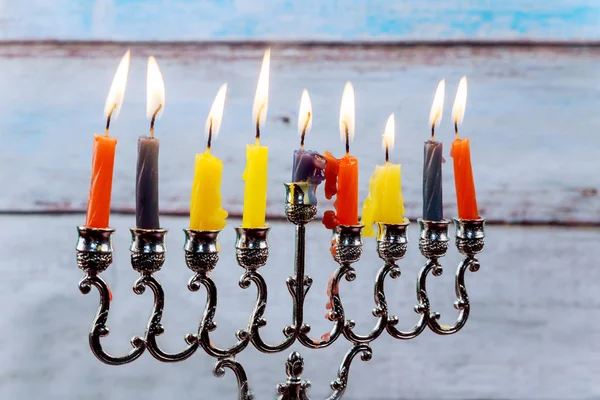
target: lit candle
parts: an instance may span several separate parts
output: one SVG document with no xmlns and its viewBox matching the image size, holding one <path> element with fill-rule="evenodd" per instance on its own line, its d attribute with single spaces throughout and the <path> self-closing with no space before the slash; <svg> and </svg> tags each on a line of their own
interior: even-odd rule
<svg viewBox="0 0 600 400">
<path fill-rule="evenodd" d="M 257 228 L 265 226 L 266 205 L 267 197 L 268 147 L 260 145 L 260 126 L 265 124 L 268 106 L 270 54 L 270 49 L 266 49 L 259 77 L 254 101 L 253 112 L 253 122 L 256 127 L 255 143 L 247 145 L 246 150 L 246 166 L 242 177 L 245 181 L 244 196 L 244 205 L 242 227 L 247 228 Z"/>
<path fill-rule="evenodd" d="M 190 229 L 197 230 L 221 230 L 225 227 L 228 214 L 222 207 L 221 187 L 223 167 L 223 161 L 211 154 L 212 141 L 218 135 L 222 118 L 227 88 L 226 82 L 220 87 L 212 106 L 206 122 L 206 132 L 208 139 L 205 152 L 201 154 L 196 154 L 194 179 L 192 187 L 190 206 Z"/>
<path fill-rule="evenodd" d="M 300 148 L 294 152 L 292 175 L 292 182 L 308 182 L 319 185 L 324 179 L 324 170 L 326 162 L 324 157 L 320 154 L 312 150 L 305 151 L 304 148 L 305 137 L 307 132 L 310 131 L 313 117 L 311 103 L 308 91 L 304 89 L 301 98 L 298 120 L 298 130 L 301 137 Z"/>
<path fill-rule="evenodd" d="M 327 164 L 325 173 L 326 177 L 326 196 L 337 194 L 336 200 L 334 203 L 335 211 L 326 211 L 323 218 L 323 223 L 327 228 L 332 229 L 339 225 L 358 225 L 358 159 L 350 154 L 350 144 L 354 137 L 355 119 L 354 89 L 351 83 L 347 82 L 344 89 L 340 110 L 339 126 L 341 138 L 345 143 L 346 153 L 341 159 L 337 159 L 329 152 L 325 153 Z M 335 185 L 334 181 L 337 181 L 337 188 Z"/>
<path fill-rule="evenodd" d="M 362 213 L 362 223 L 364 226 L 363 234 L 367 237 L 374 236 L 373 223 L 380 222 L 391 224 L 401 224 L 404 220 L 404 213 L 405 211 L 401 185 L 401 164 L 393 164 L 389 162 L 389 152 L 393 149 L 395 140 L 394 135 L 395 125 L 394 114 L 391 114 L 386 125 L 383 137 L 383 147 L 385 151 L 385 166 L 376 166 L 374 172 L 370 179 L 368 196 L 363 204 Z"/>
<path fill-rule="evenodd" d="M 471 163 L 470 150 L 470 143 L 468 138 L 461 139 L 458 135 L 458 127 L 463 121 L 466 106 L 467 94 L 467 79 L 464 77 L 460 80 L 452 112 L 452 116 L 454 124 L 456 137 L 452 144 L 451 153 L 453 160 L 458 212 L 458 217 L 462 219 L 479 219 L 479 214 L 476 198 L 474 182 Z"/>
<path fill-rule="evenodd" d="M 165 100 L 165 90 L 163 78 L 155 58 L 151 56 L 148 60 L 147 77 L 147 117 L 151 120 L 149 136 L 142 136 L 138 138 L 138 152 L 136 182 L 136 227 L 144 229 L 160 229 L 159 216 L 158 179 L 158 166 L 159 140 L 154 137 L 154 128 L 155 120 L 161 116 L 164 110 Z"/>
<path fill-rule="evenodd" d="M 128 50 L 121 60 L 114 77 L 105 105 L 104 114 L 106 122 L 105 136 L 95 134 L 93 151 L 91 183 L 87 207 L 86 226 L 93 228 L 107 228 L 109 224 L 112 183 L 115 152 L 117 142 L 116 138 L 110 137 L 109 132 L 111 118 L 116 118 L 121 108 L 125 92 L 130 62 L 130 53 Z"/>
<path fill-rule="evenodd" d="M 442 165 L 443 161 L 442 152 L 443 147 L 441 142 L 435 141 L 435 128 L 441 121 L 442 116 L 445 91 L 445 80 L 439 82 L 430 113 L 429 122 L 431 126 L 431 139 L 425 142 L 424 149 L 423 184 L 423 220 L 438 221 L 443 219 L 442 188 Z"/>
</svg>

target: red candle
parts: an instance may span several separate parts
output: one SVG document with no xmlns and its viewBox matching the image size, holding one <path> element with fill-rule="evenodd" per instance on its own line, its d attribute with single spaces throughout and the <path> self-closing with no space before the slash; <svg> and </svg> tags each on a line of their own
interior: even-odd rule
<svg viewBox="0 0 600 400">
<path fill-rule="evenodd" d="M 326 175 L 325 192 L 326 198 L 330 199 L 337 194 L 336 200 L 334 203 L 335 211 L 326 211 L 323 218 L 323 224 L 329 229 L 334 229 L 338 224 L 347 225 L 358 225 L 358 159 L 350 154 L 349 147 L 354 135 L 354 89 L 349 81 L 344 88 L 340 113 L 340 130 L 341 136 L 346 145 L 346 154 L 340 159 L 336 159 L 328 150 L 325 154 L 326 162 L 325 177 Z"/>
<path fill-rule="evenodd" d="M 109 222 L 113 172 L 115 152 L 117 141 L 115 138 L 109 136 L 109 130 L 111 117 L 116 117 L 120 110 L 125 92 L 130 60 L 130 52 L 128 51 L 123 57 L 115 74 L 107 99 L 104 112 L 107 120 L 105 134 L 104 136 L 96 134 L 94 141 L 92 164 L 92 172 L 91 183 L 87 207 L 87 213 L 85 226 L 93 228 L 109 228 Z"/>
<path fill-rule="evenodd" d="M 456 138 L 452 144 L 451 155 L 453 159 L 458 215 L 459 219 L 479 219 L 479 213 L 476 198 L 470 153 L 470 143 L 468 138 L 461 139 L 458 135 L 458 126 L 462 123 L 466 106 L 467 90 L 467 81 L 465 76 L 460 81 L 452 113 L 454 122 Z"/>
</svg>

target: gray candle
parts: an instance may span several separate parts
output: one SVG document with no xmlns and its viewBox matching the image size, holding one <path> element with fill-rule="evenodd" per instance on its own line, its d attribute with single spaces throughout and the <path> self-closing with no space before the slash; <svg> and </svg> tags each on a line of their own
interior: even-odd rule
<svg viewBox="0 0 600 400">
<path fill-rule="evenodd" d="M 442 190 L 442 161 L 443 163 L 442 151 L 443 147 L 441 142 L 429 140 L 425 142 L 424 153 L 423 182 L 423 219 L 434 221 L 438 221 L 443 219 Z"/>
<path fill-rule="evenodd" d="M 151 137 L 143 136 L 138 138 L 138 152 L 136 182 L 136 227 L 146 229 L 160 229 L 159 216 L 158 185 L 158 168 L 159 140 Z"/>
</svg>

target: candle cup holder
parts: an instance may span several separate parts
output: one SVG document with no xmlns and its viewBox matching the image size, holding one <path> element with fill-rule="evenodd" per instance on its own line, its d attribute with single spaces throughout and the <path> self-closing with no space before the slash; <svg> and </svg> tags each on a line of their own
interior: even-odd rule
<svg viewBox="0 0 600 400">
<path fill-rule="evenodd" d="M 333 230 L 331 251 L 335 261 L 341 265 L 356 263 L 362 255 L 362 249 L 363 245 L 362 234 L 363 225 L 339 225 Z"/>
<path fill-rule="evenodd" d="M 419 248 L 423 256 L 427 258 L 439 258 L 444 257 L 448 249 L 449 236 L 448 235 L 448 227 L 450 220 L 446 219 L 439 221 L 433 221 L 418 219 L 418 222 L 420 229 Z"/>
<path fill-rule="evenodd" d="M 131 255 L 131 262 L 133 269 L 141 273 L 150 274 L 159 271 L 165 262 L 166 250 L 165 238 L 167 231 L 166 229 L 151 229 L 131 228 L 132 242 L 130 247 Z"/>
<path fill-rule="evenodd" d="M 186 264 L 190 270 L 199 273 L 213 270 L 217 264 L 219 259 L 219 246 L 217 241 L 220 230 L 203 231 L 188 229 L 184 229 L 185 237 L 184 247 Z"/>
<path fill-rule="evenodd" d="M 454 218 L 455 228 L 456 244 L 460 253 L 464 255 L 474 255 L 479 253 L 483 250 L 485 242 L 485 230 L 484 232 L 485 219 L 470 219 L 472 220 Z"/>
<path fill-rule="evenodd" d="M 405 256 L 408 246 L 407 229 L 410 223 L 407 219 L 402 224 L 388 224 L 380 222 L 377 222 L 377 250 L 380 258 L 389 263 L 394 263 Z"/>
<path fill-rule="evenodd" d="M 76 248 L 77 264 L 80 269 L 87 273 L 100 273 L 106 270 L 112 262 L 112 253 L 113 249 L 112 242 L 112 236 L 115 229 L 107 228 L 90 228 L 82 226 L 77 228 L 79 234 Z"/>
<path fill-rule="evenodd" d="M 112 261 L 112 230 L 80 227 L 77 245 L 77 265 L 85 274 L 78 287 L 85 295 L 95 286 L 100 293 L 100 304 L 89 334 L 90 349 L 104 364 L 121 365 L 129 363 L 140 357 L 146 349 L 157 360 L 163 362 L 180 362 L 190 357 L 200 348 L 216 361 L 213 373 L 220 378 L 228 368 L 237 377 L 239 400 L 253 400 L 246 372 L 236 357 L 250 345 L 265 354 L 279 353 L 296 344 L 312 349 L 326 348 L 343 336 L 351 345 L 341 363 L 328 400 L 340 400 L 347 388 L 351 363 L 358 354 L 364 362 L 372 358 L 370 344 L 386 332 L 396 339 L 407 340 L 415 338 L 428 328 L 437 335 L 455 334 L 464 327 L 470 314 L 470 304 L 465 282 L 466 271 L 479 271 L 480 265 L 476 256 L 484 247 L 484 219 L 468 220 L 455 219 L 456 245 L 463 258 L 456 271 L 455 280 L 457 318 L 453 324 L 440 324 L 441 314 L 432 311 L 426 286 L 428 277 L 440 275 L 442 271 L 440 260 L 446 253 L 449 243 L 448 228 L 449 220 L 434 221 L 420 220 L 419 249 L 427 259 L 417 276 L 415 312 L 418 316 L 412 328 L 400 331 L 398 318 L 389 311 L 385 291 L 387 278 L 395 279 L 401 277 L 399 261 L 405 256 L 408 246 L 408 221 L 398 224 L 377 223 L 377 253 L 384 263 L 376 274 L 374 285 L 374 327 L 365 335 L 354 332 L 355 322 L 346 318 L 340 291 L 342 278 L 351 283 L 357 275 L 353 264 L 359 261 L 363 251 L 362 226 L 339 225 L 332 233 L 331 252 L 338 265 L 327 285 L 328 300 L 326 317 L 331 323 L 331 330 L 317 338 L 310 338 L 311 328 L 304 317 L 304 301 L 314 281 L 306 274 L 306 226 L 316 214 L 315 186 L 301 182 L 286 184 L 285 216 L 296 226 L 293 275 L 287 278 L 286 285 L 291 297 L 292 321 L 283 328 L 283 339 L 277 344 L 266 344 L 260 333 L 267 323 L 264 317 L 268 301 L 267 283 L 259 271 L 260 267 L 266 264 L 269 255 L 268 228 L 236 228 L 235 250 L 238 264 L 245 269 L 238 283 L 243 290 L 255 285 L 257 291 L 256 302 L 247 326 L 235 332 L 235 341 L 229 348 L 217 348 L 210 336 L 217 328 L 215 320 L 218 296 L 216 283 L 210 275 L 219 260 L 218 231 L 202 231 L 185 229 L 185 264 L 194 273 L 187 286 L 193 292 L 206 288 L 205 309 L 195 334 L 189 333 L 183 337 L 186 347 L 178 353 L 171 354 L 161 350 L 157 339 L 165 330 L 161 322 L 165 299 L 162 286 L 152 274 L 160 270 L 165 260 L 165 230 L 132 229 L 131 264 L 141 274 L 133 284 L 134 293 L 141 294 L 149 287 L 154 295 L 154 305 L 143 336 L 136 336 L 131 341 L 133 349 L 123 356 L 112 356 L 103 349 L 100 339 L 108 334 L 107 322 L 110 304 L 110 287 L 99 275 Z M 304 362 L 299 352 L 293 352 L 286 361 L 287 382 L 277 386 L 278 400 L 309 400 L 310 383 L 302 378 Z"/>
<path fill-rule="evenodd" d="M 269 246 L 267 237 L 270 227 L 254 228 L 235 227 L 237 236 L 235 245 L 236 251 L 236 257 L 239 265 L 248 270 L 255 270 L 265 265 L 268 259 L 269 253 Z"/>
<path fill-rule="evenodd" d="M 295 225 L 303 225 L 308 223 L 313 220 L 317 212 L 317 202 L 316 193 L 317 185 L 307 182 L 296 182 L 292 183 L 285 183 L 284 185 L 286 189 L 285 208 L 286 218 Z"/>
</svg>

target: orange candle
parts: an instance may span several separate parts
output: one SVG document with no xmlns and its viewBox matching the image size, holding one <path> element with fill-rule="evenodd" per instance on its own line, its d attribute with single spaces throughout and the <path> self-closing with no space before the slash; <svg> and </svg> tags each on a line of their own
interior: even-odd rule
<svg viewBox="0 0 600 400">
<path fill-rule="evenodd" d="M 110 208 L 114 161 L 117 140 L 109 135 L 109 130 L 111 117 L 116 117 L 120 111 L 125 91 L 130 60 L 130 52 L 128 51 L 123 57 L 115 74 L 107 99 L 104 112 L 107 120 L 105 134 L 104 136 L 96 134 L 94 140 L 91 183 L 87 207 L 86 227 L 95 228 L 105 228 L 109 227 Z"/>
<path fill-rule="evenodd" d="M 474 182 L 471 163 L 469 138 L 462 139 L 457 137 L 452 144 L 451 153 L 451 157 L 453 158 L 455 181 L 456 192 L 458 212 L 458 217 L 462 219 L 479 219 L 478 208 L 476 198 Z"/>
<path fill-rule="evenodd" d="M 94 228 L 109 228 L 110 207 L 114 160 L 117 139 L 107 136 L 103 136 L 96 134 L 94 141 L 91 184 L 88 201 L 87 210 L 86 226 Z"/>
<path fill-rule="evenodd" d="M 458 217 L 462 219 L 479 219 L 479 214 L 476 198 L 470 153 L 470 143 L 468 138 L 461 139 L 458 135 L 458 126 L 462 123 L 466 106 L 467 90 L 467 81 L 465 76 L 460 81 L 452 113 L 454 122 L 456 138 L 452 144 L 451 155 L 453 159 L 456 193 L 458 212 Z"/>
<path fill-rule="evenodd" d="M 349 147 L 354 135 L 354 89 L 349 81 L 345 87 L 343 92 L 339 123 L 341 138 L 345 141 L 346 147 L 346 153 L 341 159 L 337 159 L 328 151 L 325 152 L 326 164 L 325 175 L 326 179 L 325 186 L 325 194 L 327 199 L 331 199 L 334 195 L 338 195 L 334 203 L 335 211 L 326 211 L 323 218 L 323 224 L 329 229 L 334 229 L 338 224 L 347 225 L 358 225 L 358 159 L 350 154 Z"/>
<path fill-rule="evenodd" d="M 328 200 L 337 194 L 337 177 L 339 169 L 339 160 L 333 156 L 332 152 L 326 151 L 324 155 L 326 159 L 325 175 L 326 179 L 325 184 L 325 196 Z"/>
<path fill-rule="evenodd" d="M 335 204 L 338 224 L 347 225 L 358 225 L 358 159 L 346 152 L 346 155 L 340 159 L 338 178 L 338 185 L 337 198 Z"/>
</svg>

